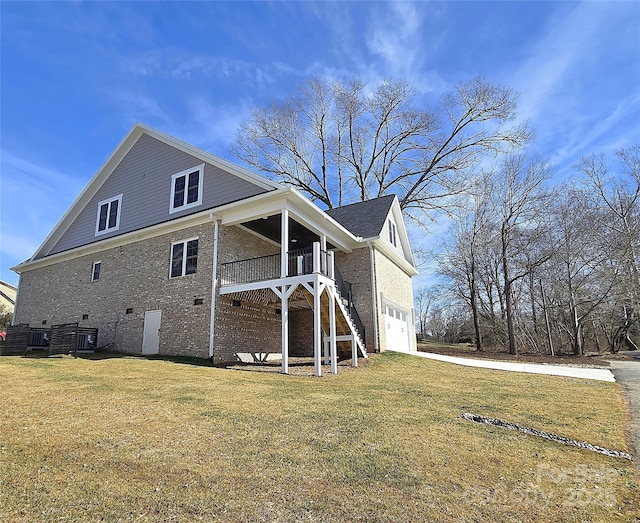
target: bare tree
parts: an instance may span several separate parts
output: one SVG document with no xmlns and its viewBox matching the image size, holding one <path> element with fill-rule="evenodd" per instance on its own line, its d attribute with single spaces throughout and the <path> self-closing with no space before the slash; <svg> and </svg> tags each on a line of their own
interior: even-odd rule
<svg viewBox="0 0 640 523">
<path fill-rule="evenodd" d="M 491 227 L 492 207 L 490 175 L 479 176 L 479 182 L 466 200 L 466 204 L 462 208 L 455 216 L 455 224 L 452 231 L 452 243 L 445 251 L 444 256 L 439 257 L 440 272 L 454 283 L 457 294 L 470 305 L 473 321 L 476 351 L 482 351 L 482 335 L 480 323 L 480 304 L 481 300 L 478 282 L 479 278 L 479 267 L 482 262 L 481 256 L 482 246 L 488 242 Z"/>
<path fill-rule="evenodd" d="M 637 348 L 629 335 L 630 329 L 640 321 L 640 145 L 626 150 L 620 150 L 617 154 L 621 167 L 615 176 L 610 176 L 604 155 L 592 155 L 582 159 L 578 166 L 587 177 L 587 184 L 593 195 L 593 204 L 598 213 L 598 226 L 595 231 L 600 231 L 600 239 L 605 243 L 608 256 L 614 260 L 615 271 L 621 271 L 615 304 L 620 319 L 615 332 L 610 341 L 610 349 L 615 353 L 626 345 L 632 348 Z"/>
<path fill-rule="evenodd" d="M 232 151 L 242 161 L 274 178 L 299 189 L 328 208 L 393 193 L 397 194 L 403 210 L 422 223 L 425 211 L 443 208 L 448 197 L 459 194 L 468 187 L 465 178 L 458 175 L 469 170 L 483 154 L 495 155 L 521 146 L 530 139 L 526 125 L 508 125 L 515 119 L 517 96 L 511 89 L 495 85 L 480 77 L 460 85 L 433 110 L 415 107 L 413 89 L 403 80 L 384 80 L 372 91 L 359 79 L 331 83 L 317 79 L 310 79 L 297 95 L 267 107 L 256 109 L 242 126 Z"/>
<path fill-rule="evenodd" d="M 514 315 L 513 284 L 518 280 L 527 276 L 529 272 L 549 259 L 553 252 L 548 248 L 539 249 L 548 230 L 546 223 L 546 209 L 550 202 L 552 194 L 545 188 L 545 183 L 549 178 L 549 171 L 547 165 L 540 161 L 527 161 L 524 156 L 511 156 L 506 159 L 498 172 L 494 186 L 494 193 L 500 226 L 500 238 L 503 287 L 509 347 L 510 354 L 518 354 L 514 325 Z M 531 257 L 533 247 L 539 250 Z"/>
<path fill-rule="evenodd" d="M 427 335 L 428 329 L 427 327 L 429 318 L 432 310 L 440 298 L 441 290 L 434 286 L 420 287 L 415 294 L 415 307 L 418 333 L 423 337 Z"/>
</svg>

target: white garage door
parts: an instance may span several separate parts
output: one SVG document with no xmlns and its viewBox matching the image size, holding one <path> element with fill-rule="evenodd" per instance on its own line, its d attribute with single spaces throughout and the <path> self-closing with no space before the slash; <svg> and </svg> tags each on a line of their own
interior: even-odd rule
<svg viewBox="0 0 640 523">
<path fill-rule="evenodd" d="M 400 311 L 389 306 L 385 306 L 386 341 L 386 345 L 387 349 L 399 351 L 409 351 L 409 334 L 407 314 Z"/>
</svg>

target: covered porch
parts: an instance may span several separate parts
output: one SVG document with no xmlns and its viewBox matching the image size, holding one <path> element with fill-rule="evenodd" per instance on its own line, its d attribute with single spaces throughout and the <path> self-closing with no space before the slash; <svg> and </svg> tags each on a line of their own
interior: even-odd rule
<svg viewBox="0 0 640 523">
<path fill-rule="evenodd" d="M 312 223 L 286 207 L 260 217 L 251 219 L 238 218 L 235 222 L 227 221 L 228 225 L 237 225 L 269 240 L 279 247 L 279 253 L 221 263 L 217 275 L 217 293 L 238 303 L 249 302 L 273 305 L 280 316 L 281 342 L 281 373 L 289 373 L 291 313 L 303 309 L 309 310 L 313 317 L 312 346 L 313 350 L 314 374 L 318 376 L 322 375 L 322 362 L 330 366 L 330 372 L 337 373 L 339 348 L 348 348 L 353 366 L 357 366 L 359 356 L 366 357 L 364 326 L 353 304 L 351 286 L 343 280 L 335 264 L 333 249 L 340 249 L 341 238 L 330 237 L 322 227 Z"/>
</svg>

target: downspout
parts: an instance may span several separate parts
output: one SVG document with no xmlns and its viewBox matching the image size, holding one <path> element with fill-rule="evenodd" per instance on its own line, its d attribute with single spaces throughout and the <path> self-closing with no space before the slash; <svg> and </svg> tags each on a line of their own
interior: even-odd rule
<svg viewBox="0 0 640 523">
<path fill-rule="evenodd" d="M 379 353 L 378 329 L 378 325 L 379 317 L 377 307 L 377 293 L 375 275 L 375 263 L 374 248 L 370 241 L 368 241 L 367 244 L 370 250 L 370 262 L 371 276 L 372 298 L 373 313 L 374 343 L 374 352 Z"/>
<path fill-rule="evenodd" d="M 217 219 L 214 224 L 213 252 L 212 267 L 211 298 L 210 325 L 209 348 L 209 357 L 213 362 L 214 346 L 215 313 L 217 288 L 218 284 L 217 271 L 218 247 L 219 231 L 220 219 Z M 213 219 L 213 215 L 209 216 Z"/>
</svg>

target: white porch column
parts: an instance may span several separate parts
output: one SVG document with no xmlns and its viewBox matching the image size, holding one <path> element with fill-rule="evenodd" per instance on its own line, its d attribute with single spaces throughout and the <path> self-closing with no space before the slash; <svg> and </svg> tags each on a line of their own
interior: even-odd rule
<svg viewBox="0 0 640 523">
<path fill-rule="evenodd" d="M 335 287 L 332 287 L 329 293 L 329 312 L 330 334 L 330 347 L 331 367 L 331 371 L 333 374 L 337 374 L 337 354 L 336 331 L 336 305 L 335 301 L 337 298 Z"/>
<path fill-rule="evenodd" d="M 324 274 L 328 274 L 328 267 L 324 267 L 328 262 L 326 257 L 327 249 L 327 238 L 325 234 L 320 235 L 320 247 L 321 251 L 320 266 L 320 271 Z"/>
<path fill-rule="evenodd" d="M 352 366 L 357 368 L 358 364 L 358 349 L 355 337 L 355 333 L 351 335 L 352 351 Z"/>
<path fill-rule="evenodd" d="M 332 251 L 327 253 L 327 261 L 328 265 L 327 270 L 327 275 L 330 279 L 335 280 L 335 262 L 334 257 L 335 253 Z"/>
<path fill-rule="evenodd" d="M 314 356 L 315 376 L 322 376 L 321 363 L 322 336 L 321 321 L 321 316 L 320 312 L 321 302 L 320 296 L 322 289 L 320 285 L 319 279 L 316 275 L 313 290 L 314 288 L 314 308 L 313 312 L 314 322 Z M 314 255 L 317 245 L 319 248 L 319 243 L 314 243 Z M 315 262 L 315 255 L 314 257 L 314 264 Z"/>
<path fill-rule="evenodd" d="M 288 251 L 289 237 L 289 214 L 287 209 L 282 209 L 281 218 L 281 278 L 287 278 L 288 261 L 288 257 L 287 253 Z"/>
<path fill-rule="evenodd" d="M 319 242 L 314 242 L 313 245 L 313 273 L 317 274 L 321 272 L 321 262 L 320 258 L 321 248 Z"/>
<path fill-rule="evenodd" d="M 282 368 L 281 372 L 284 374 L 288 374 L 288 366 L 289 346 L 288 339 L 289 329 L 288 292 L 287 294 L 288 289 L 286 285 L 282 285 L 281 306 L 281 324 L 282 340 L 281 344 L 282 358 Z"/>
</svg>

